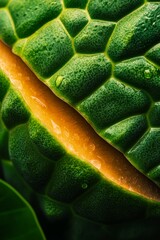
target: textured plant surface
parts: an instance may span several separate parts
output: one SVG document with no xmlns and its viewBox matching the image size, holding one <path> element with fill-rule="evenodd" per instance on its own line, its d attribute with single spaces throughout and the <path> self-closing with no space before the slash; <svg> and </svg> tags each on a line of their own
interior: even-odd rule
<svg viewBox="0 0 160 240">
<path fill-rule="evenodd" d="M 80 0 L 54 0 L 34 0 L 0 0 L 0 39 L 12 47 L 14 53 L 20 56 L 38 77 L 42 81 L 59 97 L 78 110 L 93 127 L 98 134 L 122 152 L 134 166 L 157 184 L 160 185 L 160 102 L 160 72 L 159 68 L 160 60 L 160 1 L 130 0 Z M 95 240 L 112 239 L 151 239 L 158 235 L 159 213 L 159 203 L 150 201 L 135 194 L 131 193 L 108 181 L 104 180 L 100 174 L 89 166 L 73 156 L 67 155 L 63 148 L 34 117 L 19 95 L 12 87 L 2 72 L 0 78 L 1 90 L 0 95 L 2 119 L 6 127 L 1 123 L 0 128 L 0 148 L 1 158 L 10 158 L 5 147 L 9 137 L 9 152 L 17 170 L 34 192 L 28 198 L 28 192 L 24 194 L 35 208 L 37 212 L 41 211 L 42 215 L 48 225 L 43 224 L 47 231 L 54 226 L 64 225 L 65 239 L 73 240 L 88 239 L 92 236 Z M 15 173 L 11 165 L 2 160 L 1 171 L 8 181 L 12 182 L 9 173 Z M 15 179 L 15 186 L 23 193 L 25 183 L 19 186 Z M 89 235 L 82 236 L 88 231 Z"/>
<path fill-rule="evenodd" d="M 4 145 L 3 139 L 8 139 L 9 157 L 13 162 L 2 160 L 2 177 L 17 189 L 33 206 L 42 221 L 42 225 L 45 221 L 49 225 L 54 226 L 58 223 L 58 233 L 51 233 L 51 239 L 59 233 L 61 224 L 67 233 L 64 233 L 64 239 L 79 239 L 84 232 L 84 236 L 87 240 L 86 230 L 87 226 L 91 228 L 88 231 L 89 236 L 95 239 L 104 237 L 110 237 L 110 239 L 128 239 L 123 235 L 124 227 L 131 237 L 133 232 L 137 227 L 137 221 L 142 228 L 134 236 L 138 237 L 147 236 L 151 237 L 156 236 L 159 229 L 157 226 L 160 220 L 160 204 L 159 202 L 146 199 L 115 184 L 108 179 L 105 179 L 99 172 L 83 161 L 67 153 L 67 151 L 49 131 L 35 117 L 22 97 L 20 92 L 14 88 L 8 77 L 2 72 L 0 72 L 0 82 L 3 90 L 0 94 L 1 104 L 1 117 L 3 121 L 1 125 L 3 136 L 1 143 Z M 144 223 L 149 225 L 147 235 L 143 230 Z M 112 224 L 116 224 L 117 235 L 115 235 Z M 45 226 L 49 232 L 49 226 Z M 95 228 L 95 233 L 92 229 Z"/>
<path fill-rule="evenodd" d="M 2 1 L 1 6 L 0 25 L 1 37 L 5 42 L 13 47 L 13 51 L 21 57 L 37 75 L 47 85 L 61 98 L 76 108 L 89 122 L 101 136 L 123 152 L 133 165 L 159 185 L 160 134 L 159 130 L 160 94 L 159 96 L 160 86 L 159 65 L 160 59 L 159 48 L 160 34 L 160 2 L 138 0 L 134 1 L 127 0 L 123 1 L 119 0 L 115 1 L 111 0 L 85 0 L 79 1 L 67 0 L 45 1 L 41 0 L 37 1 L 25 1 L 13 0 L 11 1 Z"/>
</svg>

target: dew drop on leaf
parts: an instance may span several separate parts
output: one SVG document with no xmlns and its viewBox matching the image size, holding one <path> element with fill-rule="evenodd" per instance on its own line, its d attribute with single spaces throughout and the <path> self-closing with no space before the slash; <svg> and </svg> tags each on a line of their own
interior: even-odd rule
<svg viewBox="0 0 160 240">
<path fill-rule="evenodd" d="M 146 69 L 144 72 L 144 74 L 145 78 L 150 79 L 152 77 L 152 73 L 150 69 Z"/>
<path fill-rule="evenodd" d="M 58 88 L 61 84 L 63 80 L 63 76 L 58 76 L 56 80 L 56 85 Z"/>
</svg>

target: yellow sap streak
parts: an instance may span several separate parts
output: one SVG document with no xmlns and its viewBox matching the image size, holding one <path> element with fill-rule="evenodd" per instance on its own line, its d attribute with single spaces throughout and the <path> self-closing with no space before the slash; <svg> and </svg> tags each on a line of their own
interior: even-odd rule
<svg viewBox="0 0 160 240">
<path fill-rule="evenodd" d="M 34 115 L 47 128 L 50 133 L 58 139 L 66 149 L 67 151 L 83 160 L 88 162 L 96 168 L 106 177 L 126 188 L 132 191 L 137 192 L 147 197 L 160 200 L 160 190 L 154 184 L 141 174 L 125 159 L 123 155 L 99 137 L 85 120 L 74 110 L 54 95 L 44 84 L 39 81 L 36 77 L 22 61 L 20 58 L 11 53 L 11 51 L 7 46 L 0 42 L 0 67 L 8 76 L 14 88 L 18 90 Z"/>
</svg>

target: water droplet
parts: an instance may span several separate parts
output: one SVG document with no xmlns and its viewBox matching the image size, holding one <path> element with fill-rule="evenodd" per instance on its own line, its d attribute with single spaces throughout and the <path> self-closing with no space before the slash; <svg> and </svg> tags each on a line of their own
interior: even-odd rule
<svg viewBox="0 0 160 240">
<path fill-rule="evenodd" d="M 52 126 L 55 132 L 59 135 L 61 134 L 61 128 L 51 119 Z"/>
<path fill-rule="evenodd" d="M 149 20 L 151 18 L 147 16 L 146 16 L 143 18 Z"/>
<path fill-rule="evenodd" d="M 74 151 L 75 153 L 75 150 L 72 144 L 68 144 L 66 145 L 69 151 L 73 153 Z"/>
<path fill-rule="evenodd" d="M 84 189 L 87 189 L 88 188 L 88 184 L 86 183 L 84 183 L 80 186 Z"/>
<path fill-rule="evenodd" d="M 118 178 L 118 180 L 121 184 L 123 181 L 124 177 L 122 176 Z"/>
<path fill-rule="evenodd" d="M 146 69 L 144 72 L 144 74 L 145 78 L 150 79 L 152 76 L 152 71 L 151 73 L 150 69 Z"/>
<path fill-rule="evenodd" d="M 130 185 L 128 189 L 131 191 L 133 190 L 133 189 Z"/>
<path fill-rule="evenodd" d="M 61 84 L 64 78 L 62 77 L 64 76 L 58 76 L 56 80 L 56 85 L 58 88 Z"/>
<path fill-rule="evenodd" d="M 30 97 L 36 101 L 36 102 L 44 108 L 46 108 L 46 104 L 43 102 L 38 98 L 34 96 L 32 96 Z"/>
<path fill-rule="evenodd" d="M 101 167 L 101 162 L 98 160 L 92 160 L 90 161 L 92 165 L 93 165 L 98 169 L 102 168 Z"/>
</svg>

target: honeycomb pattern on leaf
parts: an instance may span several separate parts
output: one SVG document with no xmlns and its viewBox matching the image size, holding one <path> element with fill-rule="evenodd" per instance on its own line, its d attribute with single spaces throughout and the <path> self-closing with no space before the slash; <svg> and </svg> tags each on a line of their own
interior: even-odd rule
<svg viewBox="0 0 160 240">
<path fill-rule="evenodd" d="M 53 74 L 60 68 L 72 57 L 73 53 L 72 45 L 70 37 L 68 36 L 59 20 L 53 20 L 44 28 L 39 30 L 32 36 L 27 39 L 27 41 L 24 46 L 20 44 L 17 42 L 16 48 L 18 48 L 18 51 L 21 51 L 21 53 L 29 64 L 30 64 L 32 68 L 36 70 L 41 77 L 46 78 L 47 78 Z"/>
<path fill-rule="evenodd" d="M 105 82 L 107 78 L 111 75 L 111 65 L 110 61 L 107 60 L 104 54 L 97 54 L 93 55 L 76 55 L 72 58 L 70 62 L 68 63 L 53 76 L 50 80 L 50 85 L 57 89 L 61 93 L 71 102 L 74 104 L 82 100 L 92 92 L 99 86 Z"/>
<path fill-rule="evenodd" d="M 126 0 L 92 0 L 88 1 L 66 0 L 47 1 L 44 9 L 41 6 L 42 1 L 21 0 L 11 0 L 6 7 L 2 7 L 2 11 L 0 25 L 0 38 L 5 42 L 13 47 L 13 51 L 23 59 L 23 60 L 42 81 L 52 89 L 59 97 L 73 106 L 79 111 L 102 137 L 124 153 L 132 164 L 138 169 L 149 177 L 158 184 L 157 180 L 160 175 L 159 167 L 160 163 L 160 152 L 153 150 L 160 145 L 159 131 L 160 73 L 160 2 L 139 0 L 134 1 Z"/>
<path fill-rule="evenodd" d="M 75 37 L 84 27 L 88 22 L 88 17 L 86 13 L 86 11 L 79 9 L 67 9 L 63 11 L 60 18 L 64 25 L 67 30 L 72 37 Z"/>
<path fill-rule="evenodd" d="M 143 57 L 137 57 L 129 60 L 123 61 L 115 66 L 114 73 L 116 77 L 126 83 L 141 89 L 144 89 L 151 97 L 154 101 L 156 101 L 160 100 L 160 93 L 159 95 L 160 89 L 160 69 L 159 69 L 152 63 Z"/>
<path fill-rule="evenodd" d="M 110 40 L 110 44 L 108 46 L 108 53 L 113 60 L 118 61 L 128 58 L 143 54 L 152 46 L 160 41 L 159 31 L 160 31 L 160 3 L 154 3 L 152 4 L 146 4 L 137 10 L 123 18 L 122 20 L 118 22 L 114 32 Z"/>
<path fill-rule="evenodd" d="M 78 109 L 80 112 L 84 112 L 87 116 L 90 116 L 90 120 L 95 123 L 96 128 L 102 131 L 107 128 L 120 121 L 133 115 L 144 113 L 149 109 L 150 105 L 150 99 L 143 91 L 135 89 L 120 82 L 114 79 L 111 79 L 108 81 L 89 97 L 80 104 L 79 103 Z"/>
<path fill-rule="evenodd" d="M 59 15 L 62 10 L 61 0 L 53 0 L 44 1 L 42 0 L 33 0 L 35 1 L 29 0 L 13 0 L 15 1 L 11 1 L 8 7 L 10 13 L 12 18 L 15 25 L 16 31 L 19 37 L 22 38 L 30 36 L 33 33 L 42 26 L 42 25 L 55 18 Z"/>
<path fill-rule="evenodd" d="M 143 4 L 143 0 L 138 0 L 134 1 L 126 0 L 120 1 L 122 0 L 91 0 L 89 1 L 88 10 L 91 17 L 91 18 L 95 19 L 99 19 L 111 21 L 116 21 L 120 19 L 138 7 L 142 4 Z"/>
<path fill-rule="evenodd" d="M 104 52 L 108 40 L 114 28 L 114 23 L 111 22 L 101 21 L 92 20 L 78 35 L 75 39 L 74 44 L 75 42 L 75 48 L 77 52 L 82 53 L 89 53 Z"/>
</svg>

